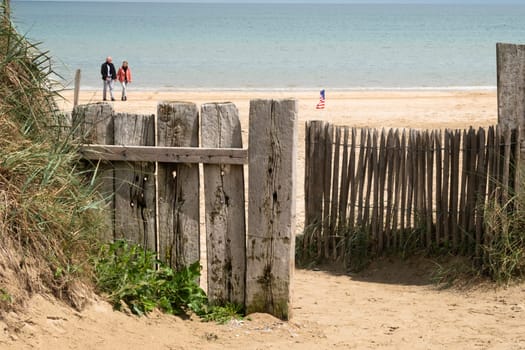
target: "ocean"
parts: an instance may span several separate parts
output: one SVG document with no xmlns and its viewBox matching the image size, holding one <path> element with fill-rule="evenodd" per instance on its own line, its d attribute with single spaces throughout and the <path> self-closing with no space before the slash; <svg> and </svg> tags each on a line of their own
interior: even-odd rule
<svg viewBox="0 0 525 350">
<path fill-rule="evenodd" d="M 112 55 L 117 68 L 123 59 L 128 61 L 133 73 L 134 89 L 208 89 L 343 89 L 492 89 L 496 84 L 496 42 L 525 43 L 525 5 L 392 5 L 319 4 L 221 4 L 18 1 L 12 1 L 12 13 L 18 30 L 34 41 L 41 42 L 41 50 L 48 50 L 53 58 L 54 69 L 63 77 L 66 85 L 71 83 L 76 69 L 82 69 L 82 88 L 100 88 L 100 67 L 106 56 Z"/>
</svg>

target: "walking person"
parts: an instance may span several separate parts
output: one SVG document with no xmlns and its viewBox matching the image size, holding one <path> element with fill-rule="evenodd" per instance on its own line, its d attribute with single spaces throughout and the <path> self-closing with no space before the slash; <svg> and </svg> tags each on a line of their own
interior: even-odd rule
<svg viewBox="0 0 525 350">
<path fill-rule="evenodd" d="M 112 62 L 112 59 L 109 55 L 101 66 L 101 72 L 103 83 L 103 101 L 106 101 L 107 93 L 108 88 L 110 95 L 112 101 L 115 101 L 113 94 L 113 83 L 117 78 L 116 70 Z"/>
<path fill-rule="evenodd" d="M 126 92 L 127 90 L 127 85 L 132 82 L 131 71 L 131 70 L 128 65 L 128 61 L 123 61 L 122 65 L 119 69 L 118 74 L 117 72 L 117 77 L 120 82 L 122 86 L 122 95 L 121 100 L 126 102 L 127 98 Z"/>
</svg>

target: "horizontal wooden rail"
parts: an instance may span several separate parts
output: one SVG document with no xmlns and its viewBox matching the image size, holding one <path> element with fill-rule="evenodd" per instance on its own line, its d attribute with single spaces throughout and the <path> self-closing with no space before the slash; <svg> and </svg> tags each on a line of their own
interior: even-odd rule
<svg viewBox="0 0 525 350">
<path fill-rule="evenodd" d="M 144 146 L 128 146 L 106 145 L 82 145 L 80 148 L 80 153 L 84 159 L 96 160 L 119 161 L 138 161 L 151 162 L 174 163 L 193 163 L 216 164 L 246 164 L 248 161 L 248 150 L 240 148 L 208 148 L 186 147 L 166 147 Z"/>
</svg>

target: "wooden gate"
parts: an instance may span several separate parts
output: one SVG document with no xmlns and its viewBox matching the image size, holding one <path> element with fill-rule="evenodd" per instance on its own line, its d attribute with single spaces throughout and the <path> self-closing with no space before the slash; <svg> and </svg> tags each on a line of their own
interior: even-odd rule
<svg viewBox="0 0 525 350">
<path fill-rule="evenodd" d="M 161 259 L 176 269 L 200 261 L 200 213 L 201 207 L 199 165 L 203 163 L 204 201 L 207 255 L 208 297 L 213 303 L 233 302 L 245 305 L 247 312 L 267 312 L 283 319 L 290 317 L 291 282 L 293 270 L 295 211 L 294 200 L 296 168 L 297 100 L 252 100 L 250 106 L 249 149 L 242 148 L 241 129 L 237 109 L 233 103 L 212 103 L 201 105 L 200 112 L 194 103 L 164 102 L 158 104 L 157 115 L 143 115 L 115 113 L 109 104 L 102 103 L 77 106 L 73 113 L 73 124 L 80 141 L 82 157 L 91 162 L 100 193 L 104 195 L 108 210 L 107 223 L 110 228 L 103 238 L 108 241 L 123 238 L 140 244 L 156 252 Z M 247 211 L 245 203 L 244 164 L 248 164 L 249 177 Z M 246 230 L 246 211 L 250 230 Z"/>
</svg>

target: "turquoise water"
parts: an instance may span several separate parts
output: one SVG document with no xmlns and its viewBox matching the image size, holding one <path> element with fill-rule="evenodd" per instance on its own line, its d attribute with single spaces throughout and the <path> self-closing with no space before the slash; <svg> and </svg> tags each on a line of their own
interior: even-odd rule
<svg viewBox="0 0 525 350">
<path fill-rule="evenodd" d="M 439 87 L 456 88 L 493 87 L 496 83 L 495 42 L 525 43 L 525 5 L 357 5 L 311 4 L 282 5 L 276 4 L 195 4 L 161 3 L 31 2 L 13 1 L 12 6 L 16 26 L 30 38 L 42 42 L 42 48 L 49 49 L 55 61 L 55 69 L 70 81 L 76 68 L 82 69 L 84 87 L 100 87 L 99 66 L 107 55 L 112 55 L 117 65 L 126 58 L 134 74 L 135 89 L 165 88 L 170 89 L 305 89 L 322 87 L 333 89 L 400 88 L 426 88 Z"/>
</svg>

